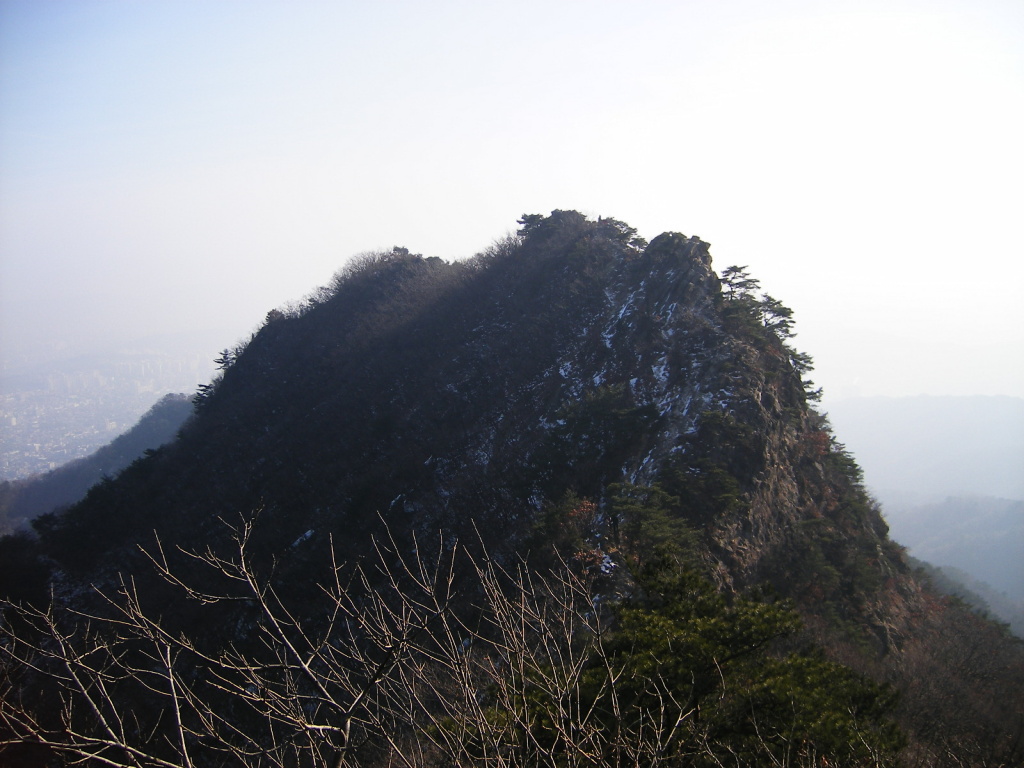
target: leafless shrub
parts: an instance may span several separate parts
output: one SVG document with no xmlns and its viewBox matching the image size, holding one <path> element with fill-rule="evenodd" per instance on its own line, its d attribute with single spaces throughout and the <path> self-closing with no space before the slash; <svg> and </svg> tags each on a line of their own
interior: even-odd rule
<svg viewBox="0 0 1024 768">
<path fill-rule="evenodd" d="M 520 564 L 504 567 L 461 546 L 404 551 L 391 539 L 379 542 L 371 557 L 352 568 L 332 561 L 319 588 L 329 610 L 313 620 L 301 620 L 269 578 L 261 578 L 250 557 L 252 524 L 245 521 L 233 529 L 235 547 L 229 557 L 209 550 L 190 555 L 198 567 L 181 576 L 158 547 L 151 560 L 164 579 L 196 603 L 225 610 L 244 603 L 251 616 L 245 638 L 210 647 L 166 625 L 128 577 L 92 614 L 53 606 L 43 611 L 6 604 L 0 634 L 0 755 L 31 744 L 53 758 L 92 765 L 177 768 L 219 765 L 301 766 L 593 766 L 724 765 L 729 751 L 712 746 L 693 706 L 656 675 L 642 681 L 607 648 L 608 616 L 588 574 L 566 564 L 541 575 Z M 818 765 L 814 751 L 794 740 L 791 753 L 771 765 Z M 469 566 L 470 577 L 457 591 L 456 561 Z M 644 690 L 643 703 L 623 700 L 624 691 Z"/>
</svg>

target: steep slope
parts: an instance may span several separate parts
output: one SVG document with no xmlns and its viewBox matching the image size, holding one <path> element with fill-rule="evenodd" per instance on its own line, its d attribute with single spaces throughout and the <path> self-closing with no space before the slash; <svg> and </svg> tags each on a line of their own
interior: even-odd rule
<svg viewBox="0 0 1024 768">
<path fill-rule="evenodd" d="M 997 713 L 974 686 L 990 669 L 957 670 L 960 728 L 927 734 L 926 727 L 951 715 L 950 697 L 922 688 L 906 670 L 925 671 L 924 680 L 950 679 L 959 646 L 932 652 L 948 625 L 993 644 L 988 658 L 1011 688 L 1021 676 L 1021 658 L 995 629 L 970 622 L 920 590 L 866 492 L 857 466 L 809 405 L 808 359 L 790 347 L 791 314 L 738 268 L 715 275 L 706 242 L 669 232 L 646 244 L 624 223 L 557 210 L 549 216 L 524 216 L 522 231 L 467 262 L 451 264 L 398 249 L 360 259 L 298 312 L 269 314 L 263 329 L 224 362 L 224 374 L 196 397 L 196 414 L 176 441 L 133 465 L 68 511 L 39 520 L 34 550 L 21 553 L 26 571 L 48 574 L 61 599 L 83 605 L 85 583 L 116 588 L 125 572 L 139 588 L 163 594 L 141 545 L 152 550 L 158 534 L 170 568 L 187 570 L 192 562 L 175 548 L 230 552 L 231 526 L 260 512 L 249 542 L 254 559 L 283 575 L 298 599 L 329 544 L 342 562 L 364 556 L 374 538 L 393 536 L 404 552 L 427 540 L 478 540 L 496 563 L 549 545 L 564 528 L 560 510 L 582 498 L 597 510 L 572 544 L 608 572 L 625 565 L 623 542 L 637 526 L 621 494 L 656 485 L 665 496 L 665 515 L 693 534 L 701 568 L 731 600 L 765 585 L 796 601 L 810 637 L 828 647 L 833 656 L 902 687 L 914 754 L 940 765 L 943 748 L 1006 750 L 1020 707 Z M 244 625 L 240 608 L 204 630 L 227 635 Z M 2 585 L 8 594 L 41 595 L 21 583 Z M 941 700 L 939 716 L 921 714 L 923 701 Z"/>
</svg>

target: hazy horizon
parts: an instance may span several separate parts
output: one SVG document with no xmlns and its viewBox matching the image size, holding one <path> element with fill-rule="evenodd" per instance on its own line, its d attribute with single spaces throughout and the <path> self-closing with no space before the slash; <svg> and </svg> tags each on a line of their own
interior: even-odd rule
<svg viewBox="0 0 1024 768">
<path fill-rule="evenodd" d="M 1018 313 L 1024 274 L 1024 146 L 1024 4 L 981 1 L 634 3 L 337 3 L 6 0 L 0 6 L 0 351 L 5 359 L 59 346 L 68 354 L 153 336 L 192 332 L 212 353 L 247 336 L 271 309 L 308 294 L 358 252 L 397 245 L 448 259 L 469 257 L 516 227 L 516 217 L 564 207 L 625 220 L 648 238 L 671 229 L 709 241 L 716 269 L 741 263 L 796 314 L 797 346 L 816 358 L 815 379 L 832 399 L 857 395 L 1024 395 L 1024 326 Z"/>
</svg>

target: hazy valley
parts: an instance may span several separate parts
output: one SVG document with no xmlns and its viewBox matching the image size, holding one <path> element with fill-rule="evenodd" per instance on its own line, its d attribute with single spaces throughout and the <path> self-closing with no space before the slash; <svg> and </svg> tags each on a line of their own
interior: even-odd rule
<svg viewBox="0 0 1024 768">
<path fill-rule="evenodd" d="M 208 354 L 195 351 L 204 347 L 197 334 L 183 334 L 179 337 L 144 340 L 128 347 L 68 358 L 56 351 L 39 359 L 5 360 L 0 387 L 0 480 L 12 480 L 51 470 L 70 461 L 87 456 L 133 426 L 160 397 L 171 392 L 194 392 L 199 385 L 208 382 L 214 371 L 214 346 Z"/>
<path fill-rule="evenodd" d="M 909 548 L 910 554 L 931 564 L 951 568 L 951 576 L 984 593 L 993 613 L 1012 624 L 1018 634 L 1024 634 L 1024 572 L 1021 555 L 1024 550 L 1024 399 L 1005 397 L 918 397 L 902 398 L 862 398 L 831 402 L 827 409 L 836 430 L 864 468 L 866 485 L 882 504 L 892 537 Z"/>
</svg>

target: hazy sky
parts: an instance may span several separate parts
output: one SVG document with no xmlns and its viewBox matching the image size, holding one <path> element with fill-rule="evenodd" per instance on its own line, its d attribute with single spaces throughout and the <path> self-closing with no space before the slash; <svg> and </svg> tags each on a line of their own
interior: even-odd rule
<svg viewBox="0 0 1024 768">
<path fill-rule="evenodd" d="M 470 256 L 513 228 L 519 215 L 565 207 L 626 220 L 648 238 L 670 229 L 709 241 L 717 268 L 742 263 L 797 314 L 798 345 L 817 359 L 816 381 L 833 397 L 857 394 L 1024 394 L 1024 3 L 1019 0 L 749 1 L 356 2 L 0 0 L 0 340 L 5 357 L 61 344 L 69 351 L 182 329 L 214 329 L 210 354 L 250 333 L 271 308 L 304 296 L 359 251 L 396 245 L 451 259 Z"/>
</svg>

